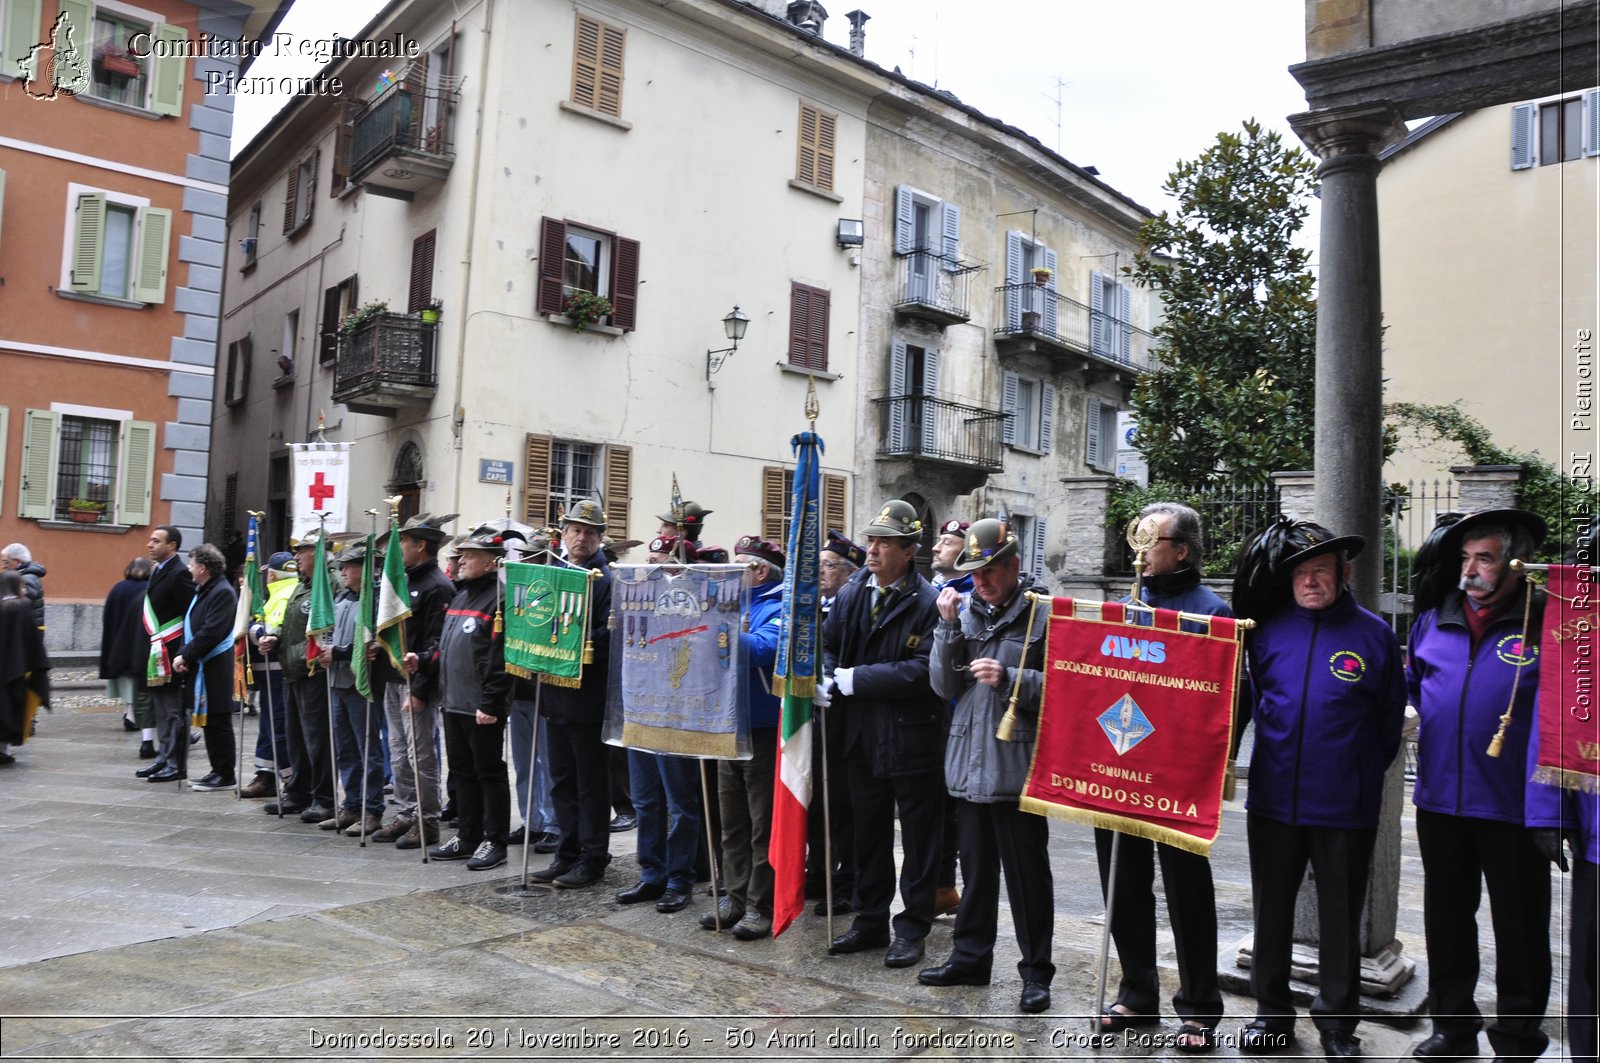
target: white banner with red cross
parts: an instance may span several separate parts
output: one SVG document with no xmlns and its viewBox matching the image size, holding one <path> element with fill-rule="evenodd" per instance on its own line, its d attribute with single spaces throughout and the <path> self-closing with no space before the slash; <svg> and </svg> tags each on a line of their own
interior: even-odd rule
<svg viewBox="0 0 1600 1063">
<path fill-rule="evenodd" d="M 346 531 L 349 511 L 349 443 L 307 443 L 290 445 L 293 457 L 293 494 L 290 535 L 295 540 L 303 539 L 321 525 L 330 533 Z M 326 514 L 325 525 L 319 518 Z"/>
</svg>

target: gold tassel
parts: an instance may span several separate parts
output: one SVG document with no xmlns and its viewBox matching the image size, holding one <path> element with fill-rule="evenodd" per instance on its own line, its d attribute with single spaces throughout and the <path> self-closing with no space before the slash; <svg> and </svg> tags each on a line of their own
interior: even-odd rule
<svg viewBox="0 0 1600 1063">
<path fill-rule="evenodd" d="M 592 641 L 586 638 L 583 651 L 582 660 L 583 665 L 589 665 L 594 663 L 594 645 Z M 582 680 L 574 682 L 574 685 L 580 685 Z"/>
<path fill-rule="evenodd" d="M 995 736 L 996 740 L 1008 742 L 1012 741 L 1017 723 L 1016 711 L 1020 693 L 1020 686 L 1029 648 L 1039 596 L 1030 595 L 1028 618 L 1020 657 L 1017 665 L 1013 687 L 1007 708 L 997 728 Z"/>
<path fill-rule="evenodd" d="M 1523 663 L 1517 665 L 1513 680 L 1513 686 L 1506 712 L 1500 717 L 1499 726 L 1487 749 L 1487 755 L 1496 758 L 1500 757 L 1504 738 L 1512 719 L 1518 688 L 1523 670 L 1527 662 L 1526 658 Z M 1525 582 L 1524 587 L 1525 604 L 1521 640 L 1522 646 L 1525 652 L 1531 613 L 1531 605 L 1534 589 Z"/>
<path fill-rule="evenodd" d="M 568 677 L 543 674 L 541 681 L 548 685 L 570 689 L 580 688 L 582 684 L 581 677 Z"/>
<path fill-rule="evenodd" d="M 507 672 L 520 678 L 532 678 L 534 674 L 531 670 L 524 667 L 507 662 L 504 668 Z"/>
<path fill-rule="evenodd" d="M 497 638 L 503 634 L 504 628 L 502 610 L 498 604 L 492 627 L 492 635 Z"/>
</svg>

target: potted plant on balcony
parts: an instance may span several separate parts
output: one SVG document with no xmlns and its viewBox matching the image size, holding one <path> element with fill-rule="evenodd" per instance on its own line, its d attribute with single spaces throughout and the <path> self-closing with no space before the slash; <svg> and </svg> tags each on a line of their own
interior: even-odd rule
<svg viewBox="0 0 1600 1063">
<path fill-rule="evenodd" d="M 563 313 L 570 321 L 575 332 L 581 332 L 613 313 L 613 305 L 604 297 L 588 291 L 576 290 L 566 296 L 563 303 Z"/>
<path fill-rule="evenodd" d="M 350 312 L 343 320 L 340 327 L 340 333 L 346 335 L 351 334 L 377 317 L 388 312 L 389 308 L 387 301 L 373 301 L 362 305 L 357 309 Z"/>
<path fill-rule="evenodd" d="M 1048 267 L 1042 266 L 1031 268 L 1031 273 L 1035 284 L 1041 286 L 1047 285 L 1054 274 L 1054 270 Z"/>
<path fill-rule="evenodd" d="M 442 303 L 438 298 L 433 298 L 419 310 L 420 321 L 424 324 L 435 324 L 439 322 Z"/>
<path fill-rule="evenodd" d="M 106 502 L 74 497 L 68 501 L 67 507 L 71 520 L 81 523 L 95 523 L 101 520 L 106 508 Z"/>
</svg>

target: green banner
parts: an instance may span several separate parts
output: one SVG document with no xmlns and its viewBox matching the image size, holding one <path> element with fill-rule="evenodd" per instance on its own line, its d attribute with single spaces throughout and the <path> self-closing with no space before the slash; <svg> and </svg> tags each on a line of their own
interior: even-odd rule
<svg viewBox="0 0 1600 1063">
<path fill-rule="evenodd" d="M 512 562 L 504 565 L 505 587 L 504 623 L 506 669 L 516 675 L 528 677 L 538 674 L 553 684 L 575 688 L 581 684 L 582 668 L 593 651 L 585 651 L 590 603 L 589 570 Z"/>
</svg>

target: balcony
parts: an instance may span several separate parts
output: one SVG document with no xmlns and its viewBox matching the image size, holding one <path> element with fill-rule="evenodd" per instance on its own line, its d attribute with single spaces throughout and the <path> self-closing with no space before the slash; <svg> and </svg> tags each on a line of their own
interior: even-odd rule
<svg viewBox="0 0 1600 1063">
<path fill-rule="evenodd" d="M 384 312 L 339 338 L 332 399 L 355 412 L 393 417 L 401 408 L 425 408 L 431 404 L 437 388 L 436 357 L 436 323 L 422 323 L 418 318 Z"/>
<path fill-rule="evenodd" d="M 1087 377 L 1130 377 L 1149 368 L 1152 334 L 1125 320 L 1095 310 L 1044 285 L 1028 282 L 1005 285 L 995 289 L 1000 297 L 999 325 L 993 333 L 997 350 L 1001 355 L 1032 353 L 1043 354 L 1065 368 L 1083 371 Z"/>
<path fill-rule="evenodd" d="M 964 323 L 970 320 L 970 278 L 981 266 L 977 264 L 966 264 L 932 251 L 920 250 L 902 256 L 902 275 L 895 311 L 903 317 L 925 321 L 941 326 Z"/>
<path fill-rule="evenodd" d="M 408 201 L 418 192 L 447 178 L 454 158 L 450 119 L 458 94 L 454 78 L 444 78 L 439 86 L 410 87 L 410 81 L 399 81 L 372 100 L 357 106 L 343 133 L 343 151 L 348 163 L 349 180 L 375 194 Z"/>
<path fill-rule="evenodd" d="M 879 409 L 880 436 L 877 455 L 880 460 L 909 460 L 930 470 L 952 474 L 955 483 L 971 483 L 963 491 L 979 486 L 989 474 L 1003 471 L 1002 432 L 1006 416 L 1002 411 L 975 407 L 933 397 L 917 395 L 884 397 L 872 400 Z"/>
</svg>

